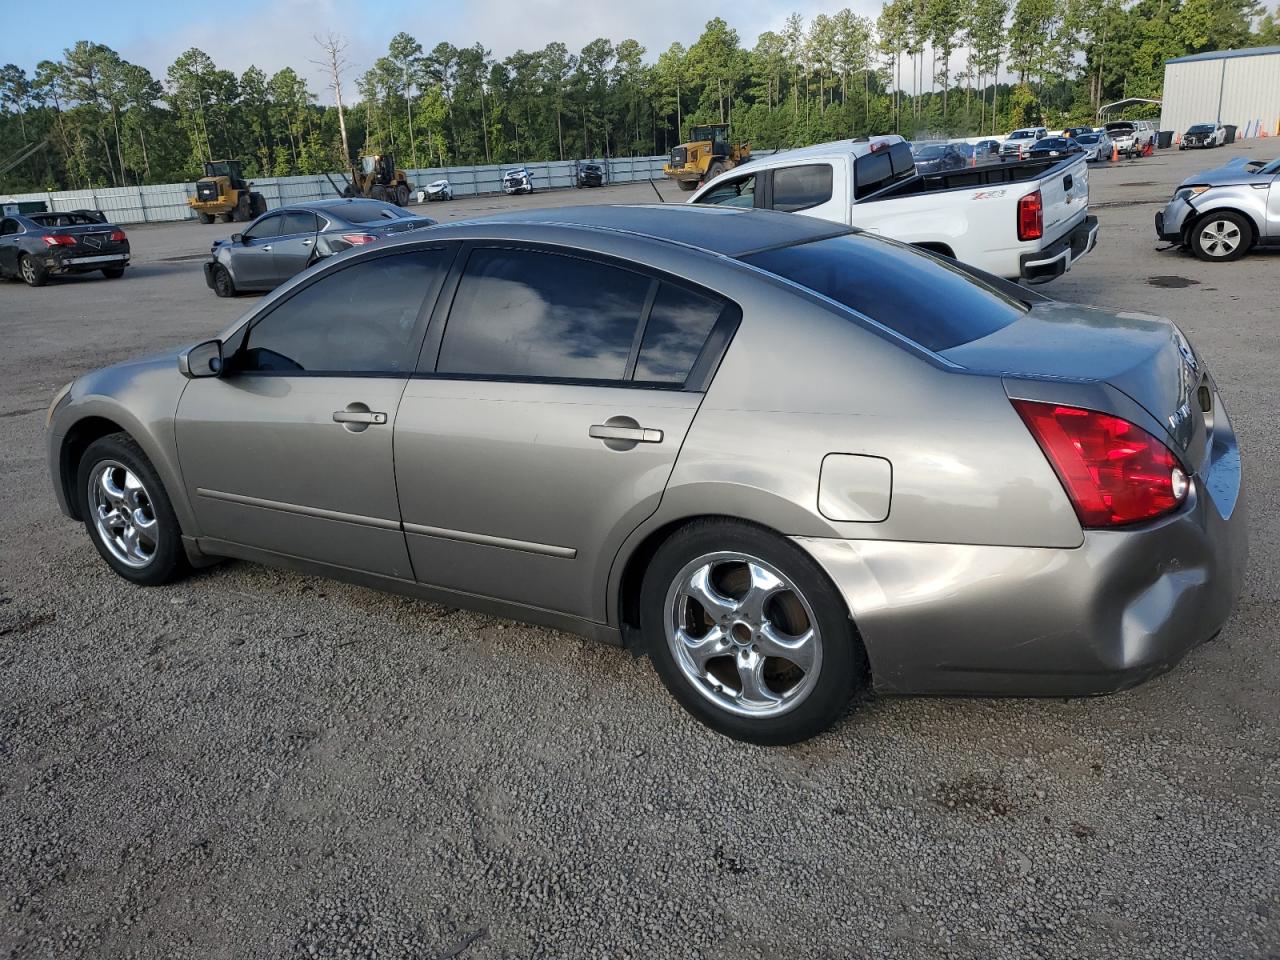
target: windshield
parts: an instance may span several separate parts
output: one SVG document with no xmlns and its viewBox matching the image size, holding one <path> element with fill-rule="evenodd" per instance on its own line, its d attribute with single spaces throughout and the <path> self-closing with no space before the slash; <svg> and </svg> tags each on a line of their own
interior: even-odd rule
<svg viewBox="0 0 1280 960">
<path fill-rule="evenodd" d="M 1188 129 L 1188 133 L 1208 133 L 1214 131 L 1214 126 L 1211 124 L 1197 124 L 1192 126 Z"/>
<path fill-rule="evenodd" d="M 945 148 L 940 145 L 932 145 L 919 148 L 914 152 L 917 159 L 936 159 L 942 157 L 945 152 Z"/>
<path fill-rule="evenodd" d="M 1086 134 L 1082 134 L 1075 138 L 1081 143 L 1088 144 L 1097 143 L 1100 139 L 1101 134 L 1093 133 Z"/>
<path fill-rule="evenodd" d="M 742 260 L 844 305 L 928 349 L 938 352 L 981 338 L 1011 324 L 1026 312 L 1027 306 L 995 290 L 942 259 L 901 243 L 858 233 L 852 233 L 746 256 Z"/>
<path fill-rule="evenodd" d="M 1027 130 L 1016 130 L 1011 133 L 1008 139 L 1012 140 L 1015 139 L 1033 139 L 1034 135 L 1033 131 Z"/>
<path fill-rule="evenodd" d="M 1277 157 L 1262 167 L 1256 172 L 1259 174 L 1271 174 L 1280 173 L 1280 157 Z"/>
</svg>

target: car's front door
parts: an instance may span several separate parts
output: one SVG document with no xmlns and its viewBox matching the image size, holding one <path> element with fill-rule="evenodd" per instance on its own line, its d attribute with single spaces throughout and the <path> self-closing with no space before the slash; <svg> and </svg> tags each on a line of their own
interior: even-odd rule
<svg viewBox="0 0 1280 960">
<path fill-rule="evenodd" d="M 191 380 L 178 407 L 176 434 L 184 484 L 204 538 L 407 580 L 413 578 L 400 521 L 393 465 L 392 428 L 400 398 L 419 353 L 426 318 L 456 248 L 442 245 L 361 260 L 319 277 L 254 318 L 227 343 L 224 376 Z"/>
<path fill-rule="evenodd" d="M 477 246 L 470 250 L 453 298 L 442 297 L 424 348 L 424 372 L 407 386 L 395 427 L 396 473 L 409 551 L 419 580 L 440 587 L 517 602 L 601 622 L 605 620 L 605 596 L 592 586 L 601 570 L 606 572 L 623 538 L 656 509 L 719 349 L 723 349 L 733 309 L 712 295 L 614 263 L 540 250 Z"/>
<path fill-rule="evenodd" d="M 1280 240 L 1280 172 L 1272 177 L 1267 193 L 1268 198 L 1267 213 L 1267 234 L 1270 239 Z"/>
<path fill-rule="evenodd" d="M 273 279 L 277 285 L 292 277 L 307 267 L 312 261 L 318 227 L 317 215 L 309 210 L 288 210 L 283 213 L 279 236 L 271 243 L 273 262 Z"/>
<path fill-rule="evenodd" d="M 263 216 L 243 232 L 240 244 L 233 245 L 230 252 L 233 265 L 232 273 L 237 287 L 243 289 L 270 289 L 276 286 L 273 253 L 275 241 L 278 237 L 283 223 L 283 215 L 277 211 Z"/>
</svg>

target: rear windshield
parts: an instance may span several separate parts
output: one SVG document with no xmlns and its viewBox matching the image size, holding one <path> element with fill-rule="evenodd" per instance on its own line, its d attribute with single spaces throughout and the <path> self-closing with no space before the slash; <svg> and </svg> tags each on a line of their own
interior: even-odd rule
<svg viewBox="0 0 1280 960">
<path fill-rule="evenodd" d="M 1100 134 L 1094 133 L 1079 134 L 1076 138 L 1078 142 L 1087 144 L 1099 142 Z"/>
<path fill-rule="evenodd" d="M 1068 139 L 1059 137 L 1043 138 L 1032 146 L 1041 149 L 1060 149 L 1069 146 L 1070 141 Z"/>
<path fill-rule="evenodd" d="M 863 234 L 848 234 L 746 256 L 742 260 L 847 306 L 928 349 L 941 351 L 982 338 L 1012 323 L 1027 311 L 1026 305 L 977 280 L 942 259 L 903 244 Z"/>
<path fill-rule="evenodd" d="M 382 220 L 394 220 L 413 217 L 417 215 L 398 207 L 378 201 L 357 201 L 348 204 L 332 208 L 334 213 L 350 223 L 370 223 Z"/>
<path fill-rule="evenodd" d="M 42 227 L 61 227 L 87 225 L 99 225 L 104 222 L 86 214 L 76 213 L 37 213 L 28 215 L 29 219 Z"/>
<path fill-rule="evenodd" d="M 1030 139 L 1034 138 L 1034 132 L 1029 130 L 1016 130 L 1011 133 L 1008 138 L 1009 140 L 1018 139 Z"/>
<path fill-rule="evenodd" d="M 918 148 L 914 155 L 919 159 L 931 159 L 938 158 L 944 155 L 945 149 L 942 145 L 932 145 Z"/>
</svg>

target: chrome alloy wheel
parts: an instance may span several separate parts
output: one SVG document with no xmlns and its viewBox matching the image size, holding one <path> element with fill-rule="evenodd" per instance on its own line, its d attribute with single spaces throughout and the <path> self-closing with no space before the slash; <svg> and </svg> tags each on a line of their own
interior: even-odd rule
<svg viewBox="0 0 1280 960">
<path fill-rule="evenodd" d="M 23 280 L 30 285 L 35 285 L 36 275 L 35 265 L 30 257 L 23 257 L 20 266 L 20 270 Z"/>
<path fill-rule="evenodd" d="M 754 557 L 736 552 L 722 552 L 701 556 L 685 566 L 670 585 L 665 602 L 665 629 L 668 645 L 683 677 L 706 699 L 729 713 L 751 718 L 772 718 L 794 709 L 814 689 L 822 664 L 821 635 L 812 609 L 797 587 L 774 567 Z"/>
<path fill-rule="evenodd" d="M 1230 221 L 1220 219 L 1216 220 L 1210 219 L 1200 229 L 1200 241 L 1204 252 L 1213 257 L 1224 257 L 1229 255 L 1237 249 L 1241 242 L 1241 230 L 1236 224 Z"/>
<path fill-rule="evenodd" d="M 100 539 L 116 559 L 132 568 L 143 568 L 154 560 L 158 542 L 158 523 L 151 498 L 144 485 L 132 470 L 117 461 L 103 460 L 95 465 L 88 478 L 88 504 Z"/>
</svg>

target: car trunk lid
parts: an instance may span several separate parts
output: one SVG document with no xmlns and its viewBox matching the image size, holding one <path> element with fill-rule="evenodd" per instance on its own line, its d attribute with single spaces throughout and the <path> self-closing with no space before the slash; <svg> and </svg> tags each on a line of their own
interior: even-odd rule
<svg viewBox="0 0 1280 960">
<path fill-rule="evenodd" d="M 1036 304 L 1019 320 L 980 339 L 943 351 L 943 357 L 972 371 L 1004 376 L 1063 382 L 1106 383 L 1137 403 L 1162 427 L 1161 439 L 1194 471 L 1199 466 L 1205 447 L 1206 425 L 1199 389 L 1208 383 L 1206 371 L 1183 334 L 1172 321 L 1137 313 L 1114 314 L 1094 308 L 1049 302 Z"/>
</svg>

